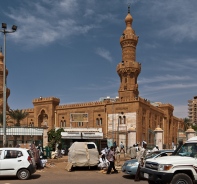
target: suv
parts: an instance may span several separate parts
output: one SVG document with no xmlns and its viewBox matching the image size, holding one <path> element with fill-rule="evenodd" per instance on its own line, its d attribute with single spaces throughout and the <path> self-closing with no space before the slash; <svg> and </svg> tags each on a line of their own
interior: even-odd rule
<svg viewBox="0 0 197 184">
<path fill-rule="evenodd" d="M 140 171 L 143 176 L 147 179 L 149 184 L 160 183 L 164 183 L 162 184 L 169 183 L 173 184 L 176 183 L 194 184 L 197 180 L 197 136 L 196 136 L 192 138 L 191 138 L 184 144 L 176 150 L 172 156 L 156 158 L 152 159 L 147 159 L 145 162 L 144 167 L 142 167 Z"/>
<path fill-rule="evenodd" d="M 0 176 L 14 176 L 16 175 L 19 179 L 24 180 L 28 179 L 31 175 L 32 174 L 36 172 L 36 166 L 35 161 L 32 154 L 30 150 L 22 148 L 0 148 Z"/>
</svg>

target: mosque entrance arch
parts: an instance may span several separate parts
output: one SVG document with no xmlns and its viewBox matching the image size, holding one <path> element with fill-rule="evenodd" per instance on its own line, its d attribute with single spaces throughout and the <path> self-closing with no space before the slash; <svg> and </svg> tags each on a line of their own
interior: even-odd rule
<svg viewBox="0 0 197 184">
<path fill-rule="evenodd" d="M 47 127 L 48 125 L 48 114 L 44 111 L 46 110 L 42 110 L 40 113 L 40 115 L 38 117 L 38 127 Z"/>
</svg>

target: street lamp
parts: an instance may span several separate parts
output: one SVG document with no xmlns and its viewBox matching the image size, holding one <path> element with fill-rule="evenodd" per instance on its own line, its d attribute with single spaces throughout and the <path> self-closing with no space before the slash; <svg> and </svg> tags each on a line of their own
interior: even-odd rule
<svg viewBox="0 0 197 184">
<path fill-rule="evenodd" d="M 6 92 L 7 87 L 6 84 L 6 34 L 8 33 L 12 33 L 16 31 L 17 30 L 17 26 L 15 25 L 12 26 L 12 30 L 7 30 L 7 25 L 6 23 L 2 23 L 2 29 L 0 31 L 1 32 L 4 34 L 4 60 L 3 77 L 3 146 L 6 146 L 7 143 L 6 138 L 6 107 L 7 103 Z"/>
</svg>

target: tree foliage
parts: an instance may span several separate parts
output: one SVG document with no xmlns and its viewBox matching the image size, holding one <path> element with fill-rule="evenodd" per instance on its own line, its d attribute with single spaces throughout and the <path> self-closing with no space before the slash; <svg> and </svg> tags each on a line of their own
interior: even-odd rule
<svg viewBox="0 0 197 184">
<path fill-rule="evenodd" d="M 20 121 L 27 117 L 29 113 L 22 110 L 17 109 L 15 110 L 10 109 L 8 113 L 8 114 L 10 117 L 11 118 L 15 120 L 16 120 L 15 126 L 20 126 Z"/>
<path fill-rule="evenodd" d="M 48 133 L 48 146 L 51 148 L 55 148 L 56 144 L 60 143 L 61 141 L 61 132 L 64 132 L 64 130 L 65 129 L 61 128 L 56 130 L 54 129 L 50 129 L 52 130 L 48 131 L 47 135 Z"/>
</svg>

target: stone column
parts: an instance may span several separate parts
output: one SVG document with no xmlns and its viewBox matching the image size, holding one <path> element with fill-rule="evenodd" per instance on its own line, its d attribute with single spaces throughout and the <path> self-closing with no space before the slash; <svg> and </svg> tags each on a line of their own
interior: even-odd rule
<svg viewBox="0 0 197 184">
<path fill-rule="evenodd" d="M 196 136 L 196 131 L 195 133 L 194 128 L 193 130 L 191 126 L 190 125 L 188 130 L 187 128 L 186 134 L 187 140 L 195 136 Z"/>
<path fill-rule="evenodd" d="M 132 125 L 128 130 L 128 143 L 127 148 L 131 147 L 132 146 L 134 145 L 132 144 L 136 144 L 136 130 Z"/>
<path fill-rule="evenodd" d="M 47 127 L 43 129 L 43 147 L 49 146 L 48 145 L 48 136 L 47 131 L 48 133 L 48 128 Z"/>
<path fill-rule="evenodd" d="M 158 145 L 159 149 L 163 149 L 163 131 L 159 126 L 159 124 L 155 130 L 154 129 L 155 135 L 155 144 Z"/>
</svg>

